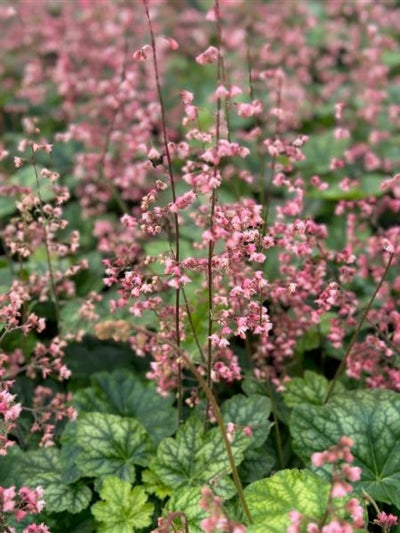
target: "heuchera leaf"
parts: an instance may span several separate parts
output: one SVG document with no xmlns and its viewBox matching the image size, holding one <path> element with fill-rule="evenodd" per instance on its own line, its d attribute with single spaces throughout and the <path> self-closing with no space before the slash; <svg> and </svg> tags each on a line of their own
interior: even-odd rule
<svg viewBox="0 0 400 533">
<path fill-rule="evenodd" d="M 285 390 L 283 393 L 283 397 L 286 404 L 290 407 L 294 407 L 305 403 L 318 405 L 322 405 L 328 391 L 329 381 L 323 376 L 311 371 L 305 371 L 304 377 L 295 377 L 285 384 Z M 344 388 L 339 382 L 333 392 L 333 396 L 344 392 Z"/>
<path fill-rule="evenodd" d="M 362 476 L 360 481 L 354 483 L 355 491 L 360 494 L 364 490 L 375 500 L 395 505 L 400 509 L 400 394 L 388 390 L 373 389 L 362 391 L 350 392 L 333 398 L 328 404 L 322 406 L 300 405 L 294 409 L 290 421 L 290 431 L 293 437 L 296 452 L 307 462 L 313 453 L 324 450 L 337 443 L 341 436 L 347 436 L 353 439 L 355 443 L 351 450 L 355 458 L 354 464 L 362 468 Z"/>
<path fill-rule="evenodd" d="M 165 508 L 166 511 L 165 516 L 170 512 L 180 512 L 185 513 L 187 526 L 190 533 L 201 533 L 205 530 L 200 525 L 201 521 L 210 516 L 200 507 L 199 503 L 201 498 L 201 487 L 197 486 L 197 487 L 184 488 L 184 487 L 175 491 L 172 497 L 168 502 Z M 179 517 L 174 522 L 178 531 L 184 530 L 183 523 Z"/>
<path fill-rule="evenodd" d="M 76 460 L 82 450 L 76 441 L 77 437 L 77 423 L 74 421 L 69 421 L 66 425 L 60 439 L 62 445 L 60 453 L 61 476 L 63 483 L 73 483 L 82 477 L 82 473 L 77 464 Z"/>
<path fill-rule="evenodd" d="M 145 489 L 147 493 L 151 494 L 155 494 L 158 498 L 162 500 L 171 495 L 172 489 L 166 486 L 154 472 L 148 469 L 142 472 L 141 477 L 142 481 L 142 485 Z"/>
<path fill-rule="evenodd" d="M 133 483 L 135 479 L 135 465 L 147 466 L 154 451 L 154 447 L 151 440 L 143 426 L 136 420 L 132 418 L 125 418 L 114 415 L 99 413 L 86 413 L 78 420 L 77 429 L 77 444 L 83 449 L 77 458 L 77 465 L 86 476 L 101 477 L 114 475 Z"/>
<path fill-rule="evenodd" d="M 252 428 L 253 433 L 250 439 L 252 448 L 260 447 L 264 443 L 268 436 L 271 425 L 268 419 L 269 418 L 271 405 L 270 401 L 266 396 L 254 395 L 247 397 L 241 394 L 237 394 L 230 399 L 225 401 L 221 409 L 225 422 L 231 422 L 241 427 L 248 426 Z M 248 438 L 243 434 L 243 438 Z"/>
<path fill-rule="evenodd" d="M 26 453 L 21 455 L 19 467 L 20 471 L 20 483 L 31 487 L 42 486 L 44 490 L 44 497 L 46 504 L 46 510 L 50 512 L 58 512 L 67 511 L 71 513 L 78 513 L 84 509 L 89 505 L 92 494 L 91 490 L 81 482 L 69 484 L 63 482 L 61 474 L 60 463 L 60 452 L 55 448 L 46 448 Z"/>
<path fill-rule="evenodd" d="M 132 533 L 137 530 L 150 525 L 154 507 L 152 503 L 147 503 L 147 495 L 144 489 L 139 486 L 132 488 L 129 483 L 114 476 L 110 476 L 104 479 L 102 488 L 100 491 L 100 496 L 103 501 L 95 503 L 91 508 L 91 512 L 99 524 L 97 529 L 98 533 Z"/>
<path fill-rule="evenodd" d="M 210 483 L 216 494 L 227 500 L 235 494 L 235 489 L 232 481 L 228 476 L 231 471 L 224 443 L 218 428 L 214 428 L 204 434 L 202 422 L 193 414 L 178 431 L 175 438 L 167 438 L 162 441 L 157 451 L 157 456 L 151 463 L 150 467 L 159 477 L 165 485 L 174 489 L 183 487 L 198 486 Z M 245 448 L 251 443 L 249 439 L 242 439 L 238 433 L 239 438 L 234 440 L 231 445 L 236 465 L 243 461 Z"/>
<path fill-rule="evenodd" d="M 241 481 L 245 483 L 250 483 L 266 476 L 271 470 L 275 462 L 275 458 L 264 445 L 263 447 L 255 449 L 251 448 L 245 451 L 245 459 L 241 464 L 238 469 Z"/>
<path fill-rule="evenodd" d="M 95 374 L 92 379 L 93 386 L 78 393 L 75 403 L 80 411 L 98 411 L 137 419 L 146 429 L 156 445 L 165 437 L 174 433 L 177 427 L 177 418 L 176 413 L 172 405 L 174 400 L 172 396 L 162 397 L 157 393 L 153 383 L 145 382 L 126 369 L 119 369 L 111 373 L 103 372 Z"/>
<path fill-rule="evenodd" d="M 290 522 L 288 512 L 295 510 L 318 522 L 324 515 L 330 491 L 330 483 L 321 477 L 307 470 L 283 470 L 271 477 L 254 482 L 247 487 L 244 492 L 254 523 L 246 529 L 246 533 L 284 533 Z"/>
</svg>

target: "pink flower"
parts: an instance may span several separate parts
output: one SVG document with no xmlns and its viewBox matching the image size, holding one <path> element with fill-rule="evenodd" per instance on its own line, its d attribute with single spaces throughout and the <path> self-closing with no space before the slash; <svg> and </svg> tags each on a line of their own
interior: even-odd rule
<svg viewBox="0 0 400 533">
<path fill-rule="evenodd" d="M 219 54 L 218 49 L 213 46 L 209 46 L 207 50 L 200 54 L 196 57 L 196 61 L 197 63 L 202 65 L 207 64 L 211 64 L 216 62 Z"/>
<path fill-rule="evenodd" d="M 3 513 L 4 512 L 11 512 L 14 510 L 15 506 L 15 501 L 14 501 L 16 494 L 15 487 L 13 486 L 14 487 L 6 488 L 0 487 L 0 507 Z"/>
<path fill-rule="evenodd" d="M 133 59 L 137 61 L 144 61 L 147 59 L 147 55 L 150 48 L 151 48 L 150 45 L 146 45 L 141 48 L 137 50 L 133 53 Z"/>
<path fill-rule="evenodd" d="M 374 522 L 378 525 L 382 527 L 389 528 L 398 524 L 398 517 L 392 514 L 386 514 L 388 513 L 381 511 L 383 512 L 379 512 Z"/>
</svg>

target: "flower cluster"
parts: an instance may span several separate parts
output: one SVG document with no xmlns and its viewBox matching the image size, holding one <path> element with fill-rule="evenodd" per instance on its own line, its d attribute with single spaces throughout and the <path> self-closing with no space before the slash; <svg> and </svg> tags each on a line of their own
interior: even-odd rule
<svg viewBox="0 0 400 533">
<path fill-rule="evenodd" d="M 0 487 L 0 526 L 6 527 L 4 520 L 13 515 L 18 522 L 28 515 L 32 515 L 40 513 L 43 510 L 45 503 L 43 499 L 43 490 L 40 486 L 33 489 L 26 487 L 22 487 L 17 491 L 15 486 L 7 488 Z M 43 524 L 39 525 L 31 525 L 23 529 L 23 533 L 49 533 L 49 529 Z"/>
<path fill-rule="evenodd" d="M 228 532 L 231 533 L 245 533 L 246 529 L 244 525 L 237 523 L 226 516 L 223 507 L 223 503 L 221 499 L 213 494 L 212 490 L 208 487 L 203 487 L 201 493 L 200 507 L 210 515 L 209 517 L 201 521 L 201 529 L 206 533 Z"/>
<path fill-rule="evenodd" d="M 290 511 L 290 525 L 287 529 L 287 533 L 300 533 L 306 524 L 306 533 L 352 533 L 365 525 L 364 514 L 364 509 L 359 500 L 354 497 L 346 500 L 342 499 L 354 490 L 351 483 L 361 479 L 361 468 L 352 465 L 354 458 L 350 448 L 354 445 L 353 440 L 343 435 L 337 444 L 324 451 L 314 453 L 311 458 L 312 464 L 316 467 L 322 467 L 329 464 L 332 468 L 331 477 L 331 487 L 328 499 L 326 517 L 322 525 L 309 520 L 296 510 Z"/>
<path fill-rule="evenodd" d="M 15 402 L 15 395 L 11 394 L 9 391 L 13 383 L 12 381 L 7 381 L 2 379 L 0 383 L 0 455 L 6 455 L 7 449 L 14 443 L 7 438 L 15 426 L 21 412 L 21 405 Z M 6 355 L 0 355 L 0 365 L 4 360 Z M 4 372 L 0 367 L 0 377 L 1 379 Z"/>
</svg>

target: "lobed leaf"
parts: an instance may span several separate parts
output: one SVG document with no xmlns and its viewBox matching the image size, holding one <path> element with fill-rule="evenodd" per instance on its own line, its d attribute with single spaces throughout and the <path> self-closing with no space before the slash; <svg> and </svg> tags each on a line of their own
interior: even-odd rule
<svg viewBox="0 0 400 533">
<path fill-rule="evenodd" d="M 60 460 L 60 452 L 55 448 L 44 448 L 39 450 L 28 452 L 20 456 L 19 464 L 20 474 L 19 478 L 20 484 L 35 487 L 39 485 L 43 487 L 47 512 L 58 512 L 67 511 L 71 513 L 78 513 L 84 509 L 89 505 L 92 495 L 91 489 L 81 482 L 75 483 L 65 483 L 62 478 Z"/>
<path fill-rule="evenodd" d="M 226 499 L 232 497 L 235 493 L 235 488 L 232 481 L 229 477 L 231 471 L 225 447 L 219 428 L 214 428 L 204 434 L 202 422 L 193 414 L 178 431 L 175 438 L 167 438 L 163 440 L 158 448 L 156 457 L 151 463 L 150 468 L 161 480 L 164 484 L 173 489 L 188 487 L 201 486 L 205 484 L 211 484 L 215 493 Z M 235 438 L 231 446 L 236 465 L 243 461 L 245 448 L 250 445 L 250 439 L 239 438 Z"/>
<path fill-rule="evenodd" d="M 135 465 L 147 466 L 154 449 L 152 442 L 143 426 L 136 420 L 132 418 L 125 418 L 114 415 L 99 413 L 86 413 L 78 420 L 77 431 L 77 443 L 82 449 L 76 460 L 78 466 L 86 476 L 103 477 L 114 475 L 130 482 L 136 481 Z"/>
<path fill-rule="evenodd" d="M 307 470 L 282 470 L 271 477 L 254 482 L 245 489 L 245 497 L 254 521 L 253 525 L 247 528 L 247 533 L 284 533 L 290 522 L 288 515 L 290 511 L 295 510 L 318 522 L 324 515 L 330 491 L 330 483 L 319 476 Z"/>
<path fill-rule="evenodd" d="M 95 503 L 91 508 L 91 512 L 99 524 L 97 529 L 98 533 L 132 533 L 139 529 L 143 528 L 150 525 L 154 507 L 152 503 L 147 503 L 147 495 L 144 489 L 139 486 L 132 488 L 129 482 L 124 481 L 114 476 L 109 476 L 104 480 L 100 495 L 102 501 Z"/>
<path fill-rule="evenodd" d="M 309 404 L 322 405 L 328 391 L 329 381 L 324 376 L 311 371 L 305 371 L 304 376 L 302 377 L 296 377 L 284 385 L 286 390 L 283 393 L 283 397 L 286 404 L 290 407 L 294 407 L 305 403 Z M 344 387 L 339 383 L 332 394 L 335 395 L 340 394 L 344 392 Z"/>
<path fill-rule="evenodd" d="M 254 431 L 250 439 L 252 448 L 260 447 L 264 443 L 268 436 L 271 425 L 269 421 L 269 417 L 271 409 L 271 402 L 266 396 L 254 395 L 247 397 L 241 394 L 237 394 L 223 403 L 221 410 L 225 422 L 231 422 L 241 427 L 249 426 Z M 243 434 L 243 438 L 250 438 L 244 436 Z"/>
<path fill-rule="evenodd" d="M 173 397 L 161 397 L 157 392 L 153 383 L 145 382 L 126 369 L 118 369 L 111 373 L 105 372 L 99 372 L 92 377 L 92 387 L 81 391 L 76 395 L 76 404 L 80 411 L 95 411 L 119 415 L 125 417 L 136 418 L 145 428 L 156 445 L 165 437 L 175 432 L 177 425 L 177 418 L 175 410 L 172 405 Z"/>
<path fill-rule="evenodd" d="M 357 494 L 361 494 L 365 490 L 374 500 L 396 505 L 400 510 L 400 394 L 388 390 L 373 389 L 361 391 L 351 392 L 334 397 L 327 405 L 315 406 L 309 404 L 296 406 L 290 418 L 290 431 L 293 437 L 295 450 L 307 463 L 313 452 L 324 450 L 337 443 L 341 436 L 351 437 L 355 443 L 351 450 L 355 458 L 354 464 L 362 468 L 362 476 L 360 481 L 353 483 Z"/>
</svg>

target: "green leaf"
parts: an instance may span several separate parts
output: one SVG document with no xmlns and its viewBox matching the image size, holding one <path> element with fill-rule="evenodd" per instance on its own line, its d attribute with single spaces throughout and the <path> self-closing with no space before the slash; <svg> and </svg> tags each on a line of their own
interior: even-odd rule
<svg viewBox="0 0 400 533">
<path fill-rule="evenodd" d="M 95 503 L 91 508 L 92 513 L 99 524 L 97 529 L 98 533 L 132 533 L 151 524 L 151 518 L 154 507 L 151 503 L 147 503 L 147 495 L 144 489 L 139 486 L 132 488 L 129 483 L 114 476 L 110 476 L 104 479 L 102 488 L 100 492 L 100 496 L 103 501 Z"/>
<path fill-rule="evenodd" d="M 143 471 L 141 476 L 142 480 L 142 484 L 148 494 L 155 494 L 158 498 L 162 500 L 167 497 L 171 495 L 172 492 L 171 488 L 167 487 L 153 471 L 147 469 Z"/>
<path fill-rule="evenodd" d="M 295 349 L 296 353 L 301 355 L 305 352 L 315 350 L 320 346 L 321 338 L 317 327 L 311 327 L 310 329 L 297 339 Z"/>
<path fill-rule="evenodd" d="M 92 382 L 97 393 L 97 398 L 101 401 L 107 412 L 123 416 L 135 418 L 144 426 L 156 445 L 165 437 L 175 433 L 177 426 L 177 417 L 176 412 L 172 405 L 174 399 L 171 395 L 167 397 L 161 397 L 157 392 L 154 383 L 144 382 L 129 370 L 119 369 L 111 373 L 104 372 L 93 375 Z"/>
<path fill-rule="evenodd" d="M 205 530 L 200 525 L 201 521 L 207 518 L 209 514 L 201 508 L 199 504 L 201 497 L 201 487 L 182 488 L 175 491 L 172 497 L 168 502 L 165 508 L 166 511 L 170 513 L 174 512 L 178 513 L 180 512 L 185 514 L 187 527 L 190 533 L 201 533 Z M 177 531 L 184 531 L 184 523 L 181 517 L 177 517 L 173 522 L 174 525 Z"/>
<path fill-rule="evenodd" d="M 330 162 L 333 157 L 340 158 L 342 157 L 343 153 L 350 143 L 350 139 L 343 139 L 339 140 L 334 138 L 334 130 L 328 130 L 315 135 L 311 136 L 309 140 L 305 145 L 303 150 L 306 157 L 305 161 L 297 162 L 296 167 L 303 169 L 312 169 L 313 172 L 317 174 L 323 174 L 330 171 Z"/>
<path fill-rule="evenodd" d="M 178 489 L 182 487 L 200 486 L 206 484 L 210 484 L 218 495 L 226 499 L 232 497 L 236 492 L 232 481 L 228 476 L 231 471 L 224 443 L 218 427 L 204 433 L 202 422 L 193 414 L 178 431 L 175 438 L 167 438 L 162 441 L 157 451 L 157 456 L 152 462 L 150 467 L 159 477 L 165 485 L 174 489 Z M 244 457 L 244 451 L 250 443 L 250 439 L 243 439 L 238 432 L 239 438 L 235 438 L 231 446 L 236 465 L 240 464 Z"/>
<path fill-rule="evenodd" d="M 83 450 L 77 458 L 77 465 L 86 476 L 103 477 L 114 475 L 131 482 L 135 481 L 135 465 L 147 466 L 154 449 L 151 440 L 146 431 L 140 423 L 134 419 L 99 413 L 84 414 L 78 421 L 77 428 L 77 443 Z"/>
<path fill-rule="evenodd" d="M 256 449 L 251 448 L 245 451 L 245 459 L 241 464 L 238 469 L 241 481 L 247 484 L 255 481 L 268 475 L 275 463 L 275 457 L 264 446 Z"/>
<path fill-rule="evenodd" d="M 23 187 L 27 187 L 32 189 L 33 194 L 37 195 L 38 191 L 37 179 L 33 165 L 28 164 L 15 171 L 11 177 L 10 182 Z M 51 184 L 46 178 L 41 177 L 40 173 L 43 167 L 37 164 L 36 167 L 40 189 L 40 195 L 43 202 L 49 201 L 55 198 L 55 193 Z"/>
<path fill-rule="evenodd" d="M 254 395 L 247 397 L 241 394 L 237 394 L 230 399 L 225 401 L 221 409 L 225 422 L 231 422 L 235 424 L 239 427 L 243 427 L 248 426 L 252 428 L 254 434 L 250 437 L 246 437 L 243 433 L 243 438 L 250 439 L 252 448 L 258 448 L 264 443 L 268 436 L 271 425 L 269 421 L 271 402 L 266 396 Z"/>
<path fill-rule="evenodd" d="M 71 513 L 79 513 L 89 505 L 92 494 L 91 489 L 82 483 L 77 483 L 69 484 L 63 482 L 60 465 L 60 452 L 55 448 L 46 448 L 26 453 L 21 456 L 19 466 L 20 472 L 19 481 L 21 485 L 26 485 L 31 487 L 42 486 L 44 490 L 44 497 L 46 504 L 46 510 L 50 512 L 58 512 L 67 511 Z"/>
<path fill-rule="evenodd" d="M 241 384 L 242 389 L 248 396 L 255 395 L 259 395 L 266 396 L 271 399 L 272 398 L 276 416 L 287 426 L 290 413 L 290 410 L 284 402 L 281 393 L 277 392 L 274 386 L 267 382 L 257 379 L 252 375 L 248 373 L 245 376 Z"/>
<path fill-rule="evenodd" d="M 355 443 L 351 450 L 355 458 L 354 464 L 362 468 L 362 476 L 360 481 L 354 483 L 355 490 L 359 494 L 364 490 L 377 501 L 392 503 L 400 509 L 400 493 L 398 489 L 400 485 L 400 394 L 386 390 L 377 389 L 352 392 L 334 397 L 327 405 L 315 406 L 309 404 L 296 406 L 290 418 L 290 431 L 293 437 L 295 451 L 307 462 L 313 453 L 324 450 L 337 443 L 342 436 L 351 437 Z"/>
<path fill-rule="evenodd" d="M 247 533 L 284 533 L 290 522 L 288 514 L 291 510 L 296 510 L 310 518 L 316 521 L 320 520 L 324 515 L 330 492 L 330 483 L 319 476 L 307 470 L 283 470 L 271 477 L 254 482 L 245 489 L 245 495 L 254 523 L 246 529 Z"/>
<path fill-rule="evenodd" d="M 80 482 L 68 485 L 60 483 L 60 477 L 44 486 L 44 497 L 46 504 L 46 510 L 50 512 L 58 512 L 67 511 L 74 514 L 82 511 L 89 505 L 92 495 L 91 489 L 82 482 Z"/>
<path fill-rule="evenodd" d="M 40 485 L 46 482 L 49 478 L 49 476 L 56 476 L 60 469 L 60 454 L 58 449 L 51 447 L 28 452 L 21 454 L 19 461 L 19 474 L 18 478 L 21 485 L 28 482 L 30 487 L 34 484 Z"/>
<path fill-rule="evenodd" d="M 7 454 L 4 456 L 0 456 L 0 486 L 5 487 L 14 485 L 18 476 L 20 461 L 22 455 L 23 457 L 23 451 L 15 444 L 7 449 Z"/>
<path fill-rule="evenodd" d="M 287 383 L 285 383 L 285 390 L 283 393 L 283 397 L 286 404 L 290 407 L 294 407 L 305 403 L 308 404 L 322 405 L 328 391 L 329 381 L 323 376 L 311 371 L 305 371 L 304 376 L 302 377 L 296 377 Z M 338 394 L 342 394 L 345 390 L 342 384 L 338 383 L 335 389 L 332 397 Z"/>
<path fill-rule="evenodd" d="M 82 471 L 78 468 L 76 460 L 82 450 L 80 446 L 76 443 L 77 437 L 77 423 L 75 422 L 69 421 L 65 427 L 60 439 L 62 444 L 60 455 L 61 476 L 63 483 L 72 483 L 78 480 L 82 477 Z"/>
</svg>

